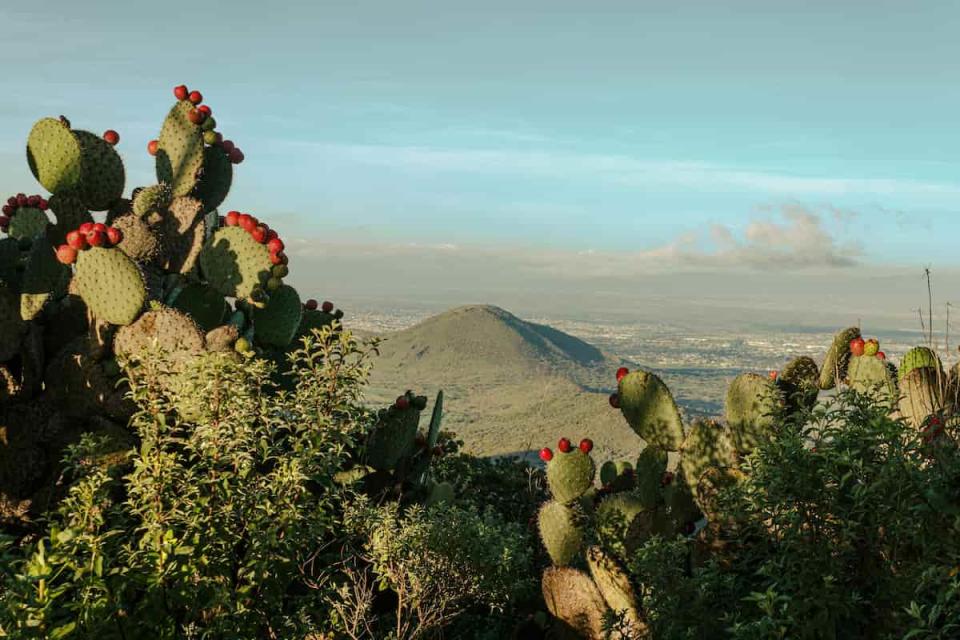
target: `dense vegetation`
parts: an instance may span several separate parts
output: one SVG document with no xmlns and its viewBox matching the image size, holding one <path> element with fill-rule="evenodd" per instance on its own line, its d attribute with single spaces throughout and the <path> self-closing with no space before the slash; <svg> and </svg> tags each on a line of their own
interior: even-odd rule
<svg viewBox="0 0 960 640">
<path fill-rule="evenodd" d="M 442 430 L 443 402 L 407 391 L 386 407 L 372 408 L 364 398 L 377 341 L 354 337 L 330 303 L 304 302 L 283 280 L 289 270 L 279 235 L 249 214 L 217 214 L 243 154 L 221 136 L 199 93 L 176 87 L 176 102 L 149 151 L 157 157 L 158 183 L 122 199 L 123 166 L 113 148 L 120 136 L 74 131 L 66 118 L 40 120 L 27 142 L 31 169 L 52 198 L 13 196 L 0 221 L 0 456 L 0 633 L 13 638 L 297 638 L 301 639 L 422 638 L 951 638 L 960 636 L 960 367 L 946 372 L 934 351 L 918 346 L 895 365 L 854 326 L 839 332 L 820 363 L 800 356 L 769 376 L 745 373 L 730 382 L 723 421 L 684 420 L 668 387 L 652 372 L 619 370 L 610 402 L 645 445 L 626 458 L 595 465 L 593 440 L 564 437 L 539 452 L 544 465 L 466 456 L 456 435 Z M 106 211 L 105 223 L 94 223 L 91 211 Z"/>
</svg>

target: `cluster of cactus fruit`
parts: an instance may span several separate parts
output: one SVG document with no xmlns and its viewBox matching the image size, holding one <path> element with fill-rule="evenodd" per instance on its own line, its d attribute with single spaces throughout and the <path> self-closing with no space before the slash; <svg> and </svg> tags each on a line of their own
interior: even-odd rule
<svg viewBox="0 0 960 640">
<path fill-rule="evenodd" d="M 102 137 L 73 128 L 65 117 L 41 119 L 34 125 L 27 139 L 27 159 L 33 175 L 51 196 L 14 195 L 3 205 L 0 230 L 0 504 L 27 503 L 40 479 L 53 473 L 68 435 L 100 427 L 107 419 L 114 425 L 123 424 L 134 409 L 125 395 L 119 363 L 132 362 L 146 349 L 162 349 L 186 361 L 214 355 L 236 359 L 255 354 L 280 362 L 298 338 L 343 317 L 330 303 L 302 302 L 296 290 L 283 282 L 289 271 L 283 243 L 277 233 L 251 215 L 233 211 L 222 217 L 217 211 L 231 188 L 234 166 L 244 159 L 241 151 L 214 130 L 216 124 L 198 92 L 176 87 L 176 101 L 164 120 L 159 137 L 148 146 L 156 164 L 157 184 L 134 189 L 129 198 L 124 198 L 125 168 L 116 148 L 120 136 L 110 129 Z M 183 384 L 174 371 L 169 380 L 171 391 Z M 194 413 L 196 402 L 182 406 L 184 416 Z"/>
<path fill-rule="evenodd" d="M 654 535 L 695 537 L 695 548 L 710 550 L 732 538 L 717 502 L 720 490 L 745 478 L 741 462 L 789 415 L 814 408 L 820 391 L 833 388 L 840 382 L 889 405 L 894 414 L 920 430 L 926 443 L 946 438 L 944 427 L 960 409 L 960 364 L 945 376 L 938 356 L 928 347 L 916 347 L 905 354 L 898 369 L 884 356 L 876 339 L 863 340 L 857 327 L 837 333 L 820 367 L 808 356 L 794 358 L 782 370 L 765 375 L 742 373 L 731 382 L 726 393 L 723 422 L 698 419 L 685 426 L 669 389 L 653 372 L 617 370 L 617 391 L 610 395 L 610 406 L 619 409 L 632 429 L 647 443 L 635 463 L 628 461 L 607 461 L 599 468 L 600 488 L 595 485 L 596 466 L 591 457 L 592 442 L 585 438 L 576 449 L 566 437 L 558 441 L 559 454 L 548 448 L 540 450 L 552 499 L 543 505 L 538 518 L 541 540 L 553 563 L 542 576 L 543 596 L 551 614 L 586 638 L 602 638 L 604 617 L 611 611 L 623 616 L 639 637 L 647 632 L 637 588 L 625 570 L 628 555 Z"/>
</svg>

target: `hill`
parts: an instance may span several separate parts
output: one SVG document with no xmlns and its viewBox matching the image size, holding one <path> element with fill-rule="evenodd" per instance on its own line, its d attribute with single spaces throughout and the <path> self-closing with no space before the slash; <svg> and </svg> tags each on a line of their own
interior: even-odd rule
<svg viewBox="0 0 960 640">
<path fill-rule="evenodd" d="M 600 451 L 615 457 L 634 457 L 643 442 L 629 429 L 619 412 L 610 408 L 607 399 L 614 386 L 614 373 L 624 362 L 579 339 L 550 327 L 523 320 L 496 306 L 474 305 L 449 310 L 404 330 L 384 335 L 380 356 L 376 359 L 368 399 L 386 404 L 409 387 L 432 396 L 441 387 L 446 394 L 444 427 L 457 433 L 465 441 L 467 450 L 480 455 L 524 454 L 532 457 L 541 446 L 555 447 L 558 438 L 565 435 L 575 441 L 587 436 L 593 439 Z"/>
</svg>

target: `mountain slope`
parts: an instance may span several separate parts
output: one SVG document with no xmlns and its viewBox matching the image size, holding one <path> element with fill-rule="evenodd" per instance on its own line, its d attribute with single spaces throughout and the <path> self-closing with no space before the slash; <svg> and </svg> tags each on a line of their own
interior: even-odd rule
<svg viewBox="0 0 960 640">
<path fill-rule="evenodd" d="M 542 446 L 556 447 L 556 440 L 565 435 L 576 442 L 585 436 L 593 439 L 601 456 L 635 457 L 643 442 L 629 429 L 619 412 L 609 407 L 607 399 L 615 384 L 614 372 L 623 363 L 581 340 L 550 327 L 524 321 L 499 308 L 479 305 L 456 308 L 428 319 L 411 328 L 384 336 L 380 357 L 374 363 L 369 400 L 387 403 L 408 388 L 433 395 L 441 387 L 446 394 L 444 428 L 455 431 L 471 452 L 483 455 L 523 454 L 532 455 Z"/>
</svg>

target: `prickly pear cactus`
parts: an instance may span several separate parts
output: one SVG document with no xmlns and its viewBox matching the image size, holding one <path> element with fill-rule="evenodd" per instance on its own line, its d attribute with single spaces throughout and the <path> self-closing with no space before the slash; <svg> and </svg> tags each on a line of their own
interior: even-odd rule
<svg viewBox="0 0 960 640">
<path fill-rule="evenodd" d="M 411 405 L 400 407 L 393 405 L 388 409 L 383 411 L 374 430 L 369 436 L 366 447 L 367 463 L 377 470 L 393 470 L 400 461 L 413 452 L 415 445 L 415 440 L 420 418 L 420 410 Z"/>
<path fill-rule="evenodd" d="M 220 229 L 214 233 L 201 251 L 199 261 L 201 270 L 208 283 L 227 297 L 250 298 L 256 289 L 260 291 L 271 275 L 271 263 L 269 251 L 266 246 L 253 240 L 248 232 L 239 227 L 229 227 Z"/>
<path fill-rule="evenodd" d="M 255 331 L 254 335 L 257 342 L 266 346 L 285 348 L 291 343 L 299 328 L 302 315 L 302 304 L 296 289 L 287 285 L 283 285 L 270 293 L 270 297 L 264 309 L 254 309 L 252 313 Z"/>
<path fill-rule="evenodd" d="M 820 371 L 812 358 L 805 356 L 800 356 L 790 361 L 779 374 L 778 382 L 790 407 L 795 410 L 810 409 L 816 404 L 820 388 L 819 387 Z"/>
<path fill-rule="evenodd" d="M 644 371 L 636 371 L 628 374 L 619 381 L 618 395 L 620 408 L 629 425 L 641 437 L 648 442 L 670 451 L 678 450 L 683 441 L 683 430 L 681 416 L 672 395 L 667 387 L 655 374 Z"/>
<path fill-rule="evenodd" d="M 77 291 L 93 314 L 102 321 L 117 325 L 127 325 L 136 320 L 145 303 L 147 297 L 145 276 L 134 262 L 117 248 L 92 247 L 88 250 L 80 252 L 76 261 L 75 283 Z"/>
<path fill-rule="evenodd" d="M 919 346 L 909 350 L 901 359 L 898 374 L 899 379 L 902 380 L 915 369 L 920 368 L 930 368 L 938 371 L 942 371 L 942 366 L 939 357 L 929 347 Z"/>
<path fill-rule="evenodd" d="M 850 354 L 849 345 L 850 341 L 861 336 L 860 328 L 856 327 L 850 327 L 837 333 L 827 353 L 820 369 L 819 384 L 821 389 L 826 390 L 834 388 L 838 379 L 843 380 L 846 376 L 846 369 Z"/>
<path fill-rule="evenodd" d="M 197 185 L 199 175 L 204 163 L 204 145 L 201 127 L 190 120 L 190 112 L 195 108 L 187 101 L 180 100 L 172 107 L 165 120 L 158 139 L 158 148 L 156 156 L 156 172 L 160 181 L 170 185 L 175 196 L 189 195 Z"/>
<path fill-rule="evenodd" d="M 772 430 L 784 406 L 783 393 L 772 380 L 753 373 L 745 373 L 736 377 L 728 388 L 725 401 L 725 419 L 732 432 L 737 450 L 741 453 L 749 453 L 763 440 L 769 438 Z"/>
<path fill-rule="evenodd" d="M 706 472 L 712 469 L 737 468 L 739 464 L 739 458 L 731 431 L 725 426 L 715 421 L 697 420 L 691 424 L 689 432 L 684 442 L 681 452 L 680 464 L 687 477 L 695 487 Z"/>
<path fill-rule="evenodd" d="M 923 366 L 914 366 L 900 381 L 900 388 L 899 409 L 901 417 L 914 428 L 920 429 L 930 416 L 940 414 L 944 408 L 944 387 L 946 381 L 939 367 Z"/>
<path fill-rule="evenodd" d="M 596 469 L 593 459 L 590 455 L 579 448 L 574 448 L 568 443 L 560 447 L 555 457 L 548 461 L 546 467 L 547 482 L 550 490 L 555 499 L 561 503 L 567 504 L 577 499 L 593 486 Z"/>
<path fill-rule="evenodd" d="M 582 524 L 584 517 L 574 505 L 566 505 L 554 500 L 544 503 L 538 514 L 538 522 L 541 539 L 554 565 L 559 566 L 565 566 L 573 563 L 580 555 L 583 549 L 584 535 Z"/>
<path fill-rule="evenodd" d="M 895 404 L 898 396 L 896 378 L 891 372 L 884 360 L 874 356 L 863 355 L 859 356 L 851 356 L 847 371 L 847 382 L 851 388 L 861 393 L 868 394 L 885 403 Z"/>
</svg>

